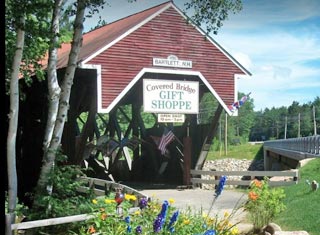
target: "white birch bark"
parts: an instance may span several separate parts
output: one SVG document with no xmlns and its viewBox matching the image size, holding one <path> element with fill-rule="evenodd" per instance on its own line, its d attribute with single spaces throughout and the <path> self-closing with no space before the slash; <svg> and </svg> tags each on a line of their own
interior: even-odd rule
<svg viewBox="0 0 320 235">
<path fill-rule="evenodd" d="M 56 153 L 60 145 L 65 122 L 66 121 L 69 105 L 70 94 L 74 76 L 77 65 L 78 56 L 81 46 L 82 42 L 83 22 L 85 11 L 85 0 L 78 0 L 77 11 L 74 26 L 74 32 L 72 44 L 67 67 L 63 81 L 61 87 L 61 92 L 59 102 L 58 114 L 55 123 L 55 125 L 51 141 L 50 142 L 49 147 L 42 166 L 38 183 L 38 190 L 44 191 L 46 187 L 48 182 L 48 175 L 51 171 L 53 169 L 56 155 Z"/>
<path fill-rule="evenodd" d="M 48 91 L 48 113 L 46 126 L 43 145 L 43 151 L 44 155 L 46 155 L 52 136 L 54 128 L 55 122 L 57 116 L 59 104 L 59 98 L 61 89 L 58 83 L 56 64 L 57 65 L 57 59 L 58 48 L 57 48 L 59 41 L 59 21 L 62 2 L 64 0 L 56 0 L 54 5 L 52 23 L 52 37 L 50 45 L 48 63 L 47 71 Z"/>
<path fill-rule="evenodd" d="M 17 182 L 16 159 L 16 141 L 18 121 L 19 103 L 19 70 L 22 58 L 23 52 L 25 33 L 24 28 L 25 20 L 23 15 L 20 19 L 20 24 L 17 30 L 17 36 L 16 49 L 12 66 L 12 71 L 10 83 L 10 104 L 9 123 L 9 127 L 7 139 L 7 162 L 8 184 L 8 213 L 6 216 L 6 235 L 12 234 L 11 227 L 15 220 L 15 212 L 17 200 Z"/>
</svg>

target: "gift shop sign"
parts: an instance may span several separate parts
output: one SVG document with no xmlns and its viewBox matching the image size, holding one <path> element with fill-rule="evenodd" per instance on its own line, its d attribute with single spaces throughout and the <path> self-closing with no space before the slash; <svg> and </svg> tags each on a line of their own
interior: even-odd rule
<svg viewBox="0 0 320 235">
<path fill-rule="evenodd" d="M 159 113 L 168 113 L 191 114 L 197 114 L 199 109 L 198 100 L 199 102 L 199 82 L 191 81 L 181 81 L 167 80 L 147 79 L 143 79 L 143 100 L 144 112 Z"/>
</svg>

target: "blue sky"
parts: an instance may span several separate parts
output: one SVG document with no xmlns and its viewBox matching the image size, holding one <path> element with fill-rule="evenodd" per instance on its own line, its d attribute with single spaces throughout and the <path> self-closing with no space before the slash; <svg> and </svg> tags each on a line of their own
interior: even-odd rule
<svg viewBox="0 0 320 235">
<path fill-rule="evenodd" d="M 250 97 L 254 99 L 255 110 L 258 111 L 273 107 L 290 106 L 294 100 L 301 104 L 312 102 L 318 95 L 320 98 L 320 0 L 244 0 L 242 11 L 234 15 L 230 15 L 228 20 L 226 20 L 217 35 L 211 35 L 215 40 L 253 74 L 249 77 L 238 80 L 238 91 L 245 93 L 251 92 Z M 100 13 L 101 18 L 110 22 L 121 18 L 167 1 L 164 0 L 138 0 L 133 3 L 128 3 L 128 0 L 108 0 L 109 4 Z M 85 21 L 85 32 L 96 25 L 98 15 Z M 175 0 L 174 2 L 180 9 L 184 9 L 184 0 Z"/>
</svg>

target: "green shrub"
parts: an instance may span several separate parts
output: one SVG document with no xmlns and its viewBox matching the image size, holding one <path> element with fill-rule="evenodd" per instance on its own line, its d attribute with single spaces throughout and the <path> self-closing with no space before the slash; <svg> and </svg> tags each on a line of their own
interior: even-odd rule
<svg viewBox="0 0 320 235">
<path fill-rule="evenodd" d="M 274 217 L 278 214 L 285 209 L 285 204 L 284 206 L 283 200 L 285 197 L 284 190 L 281 188 L 270 188 L 268 182 L 268 178 L 261 181 L 257 180 L 253 180 L 250 186 L 248 193 L 248 200 L 246 204 L 245 203 L 245 208 L 248 212 L 249 220 L 253 223 L 254 231 L 258 231 L 264 226 L 271 222 Z"/>
<path fill-rule="evenodd" d="M 39 195 L 35 198 L 34 205 L 26 214 L 28 220 L 36 220 L 60 217 L 87 213 L 90 210 L 91 206 L 87 200 L 96 196 L 89 190 L 86 192 L 80 194 L 77 189 L 85 184 L 77 179 L 82 176 L 85 176 L 85 173 L 81 167 L 77 165 L 65 165 L 67 157 L 59 152 L 56 157 L 56 161 L 55 166 L 49 177 L 49 183 L 52 187 L 52 194 Z M 55 231 L 55 234 L 58 234 L 60 230 L 65 231 L 66 227 L 71 227 L 74 225 L 67 224 L 63 225 L 51 226 L 39 229 L 41 232 L 50 234 L 50 231 Z"/>
</svg>

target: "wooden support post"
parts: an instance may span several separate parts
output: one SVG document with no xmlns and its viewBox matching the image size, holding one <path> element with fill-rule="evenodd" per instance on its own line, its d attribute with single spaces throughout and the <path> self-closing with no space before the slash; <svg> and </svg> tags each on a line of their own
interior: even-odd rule
<svg viewBox="0 0 320 235">
<path fill-rule="evenodd" d="M 190 176 L 191 164 L 191 151 L 192 141 L 189 135 L 187 135 L 187 136 L 183 138 L 183 146 L 184 163 L 183 180 L 183 184 L 186 185 L 190 185 L 191 175 Z"/>
</svg>

